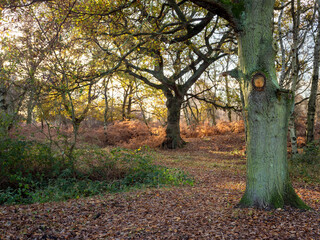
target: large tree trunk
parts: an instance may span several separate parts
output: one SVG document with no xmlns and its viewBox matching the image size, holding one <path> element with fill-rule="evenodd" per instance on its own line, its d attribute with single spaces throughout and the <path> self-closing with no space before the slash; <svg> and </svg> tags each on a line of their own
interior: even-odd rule
<svg viewBox="0 0 320 240">
<path fill-rule="evenodd" d="M 269 0 L 261 1 L 254 0 L 245 2 L 245 13 L 242 20 L 243 26 L 242 30 L 238 35 L 240 72 L 239 76 L 241 83 L 241 89 L 243 97 L 243 105 L 247 135 L 246 149 L 247 151 L 247 177 L 246 190 L 244 195 L 240 202 L 240 206 L 247 207 L 256 207 L 265 209 L 274 208 L 281 208 L 285 205 L 289 205 L 301 208 L 308 208 L 293 190 L 289 177 L 287 159 L 287 143 L 288 123 L 290 112 L 290 108 L 293 100 L 290 92 L 280 90 L 276 77 L 274 62 L 276 52 L 274 48 L 272 32 L 272 23 L 274 0 Z M 255 88 L 252 80 L 255 75 L 257 79 Z"/>
<path fill-rule="evenodd" d="M 164 141 L 162 144 L 162 148 L 174 149 L 183 147 L 185 145 L 185 141 L 181 138 L 180 133 L 180 113 L 183 100 L 183 98 L 171 96 L 167 96 L 167 100 L 166 104 L 168 113 L 167 114 L 167 119 L 166 136 Z"/>
</svg>

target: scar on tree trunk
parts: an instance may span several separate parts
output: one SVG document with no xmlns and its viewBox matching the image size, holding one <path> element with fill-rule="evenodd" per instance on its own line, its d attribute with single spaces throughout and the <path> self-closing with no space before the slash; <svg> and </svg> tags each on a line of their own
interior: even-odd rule
<svg viewBox="0 0 320 240">
<path fill-rule="evenodd" d="M 299 197 L 295 192 L 292 186 L 289 176 L 287 158 L 287 137 L 289 116 L 291 112 L 290 107 L 293 101 L 292 92 L 287 90 L 280 90 L 273 86 L 271 81 L 266 81 L 268 74 L 264 75 L 263 71 L 252 74 L 252 88 L 246 88 L 242 86 L 243 91 L 245 95 L 244 101 L 245 105 L 244 110 L 247 138 L 246 142 L 247 158 L 247 180 L 245 193 L 238 206 L 241 207 L 254 207 L 267 210 L 289 206 L 302 209 L 310 209 Z"/>
</svg>

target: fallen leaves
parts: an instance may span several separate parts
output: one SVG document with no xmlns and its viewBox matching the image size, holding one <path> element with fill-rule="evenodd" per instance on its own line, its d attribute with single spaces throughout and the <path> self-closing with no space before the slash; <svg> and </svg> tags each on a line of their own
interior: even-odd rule
<svg viewBox="0 0 320 240">
<path fill-rule="evenodd" d="M 194 175 L 196 182 L 195 186 L 138 190 L 134 192 L 111 194 L 89 198 L 42 204 L 7 206 L 0 206 L 0 239 L 320 239 L 320 186 L 295 183 L 295 187 L 299 195 L 316 210 L 303 212 L 299 210 L 289 208 L 270 211 L 264 211 L 253 209 L 244 209 L 234 208 L 242 196 L 245 186 L 244 171 L 236 171 L 246 163 L 239 157 L 228 154 L 230 150 L 229 144 L 234 140 L 227 141 L 227 146 L 219 146 L 223 151 L 218 154 L 211 152 L 210 144 L 214 148 L 213 142 L 197 140 L 190 141 L 187 149 L 165 152 L 160 150 L 157 154 L 159 157 L 158 161 L 169 166 L 180 167 Z M 238 163 L 230 166 L 231 160 Z"/>
</svg>

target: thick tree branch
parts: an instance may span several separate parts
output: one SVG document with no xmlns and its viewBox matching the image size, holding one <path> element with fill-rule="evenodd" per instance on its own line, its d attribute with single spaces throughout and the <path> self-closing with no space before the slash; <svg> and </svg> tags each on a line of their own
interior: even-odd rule
<svg viewBox="0 0 320 240">
<path fill-rule="evenodd" d="M 209 11 L 205 18 L 198 24 L 194 26 L 190 25 L 187 29 L 187 34 L 183 36 L 174 39 L 170 41 L 171 45 L 173 43 L 185 41 L 193 37 L 202 31 L 210 22 L 213 18 L 214 16 L 215 15 L 210 12 Z"/>
<path fill-rule="evenodd" d="M 153 83 L 147 79 L 147 78 L 132 71 L 128 69 L 126 70 L 125 71 L 125 72 L 136 78 L 141 80 L 148 85 L 157 89 L 162 90 L 164 87 L 165 86 Z"/>
<path fill-rule="evenodd" d="M 36 3 L 49 2 L 53 1 L 51 0 L 36 0 L 26 1 L 8 0 L 0 0 L 0 7 L 3 8 L 16 9 L 14 8 L 26 7 L 30 6 Z"/>
<path fill-rule="evenodd" d="M 185 91 L 186 92 L 197 80 L 201 75 L 207 68 L 210 64 L 227 55 L 228 54 L 223 54 L 219 55 L 217 54 L 213 57 L 209 59 L 211 60 L 207 61 L 204 61 L 200 66 L 194 73 L 186 82 L 183 86 L 183 91 Z"/>
<path fill-rule="evenodd" d="M 236 32 L 240 32 L 241 30 L 240 22 L 239 21 L 240 15 L 243 10 L 243 3 L 231 3 L 233 2 L 223 3 L 227 1 L 215 0 L 189 0 L 192 2 L 197 5 L 206 9 L 212 13 L 221 17 L 228 21 L 234 30 Z"/>
<path fill-rule="evenodd" d="M 235 80 L 240 80 L 241 76 L 241 73 L 239 69 L 237 68 L 233 69 L 232 70 L 221 73 L 222 76 L 229 76 L 227 75 L 232 76 L 230 77 L 237 79 Z"/>
</svg>

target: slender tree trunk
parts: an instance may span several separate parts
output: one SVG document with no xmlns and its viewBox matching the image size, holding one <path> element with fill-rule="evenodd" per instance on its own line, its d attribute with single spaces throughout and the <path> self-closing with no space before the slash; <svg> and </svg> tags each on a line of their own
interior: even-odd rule
<svg viewBox="0 0 320 240">
<path fill-rule="evenodd" d="M 112 87 L 111 105 L 110 112 L 110 121 L 113 122 L 114 120 L 114 108 L 115 110 L 114 103 L 114 91 Z"/>
<path fill-rule="evenodd" d="M 216 119 L 215 112 L 216 112 L 214 107 L 211 108 L 207 110 L 208 112 L 209 117 L 211 121 L 211 126 L 217 125 L 216 124 Z"/>
<path fill-rule="evenodd" d="M 183 109 L 184 113 L 184 115 L 187 125 L 190 126 L 191 125 L 191 121 L 187 107 L 188 107 L 188 100 L 184 105 Z"/>
<path fill-rule="evenodd" d="M 146 113 L 143 107 L 142 100 L 139 96 L 137 96 L 138 100 L 138 102 L 140 109 L 143 120 L 146 125 L 150 131 L 151 132 L 148 122 L 148 120 L 146 114 Z"/>
<path fill-rule="evenodd" d="M 33 111 L 35 106 L 34 95 L 34 91 L 32 90 L 31 89 L 30 94 L 27 106 L 27 124 L 31 124 L 33 119 Z"/>
<path fill-rule="evenodd" d="M 194 99 L 192 99 L 194 107 L 196 111 L 196 114 L 193 113 L 193 114 L 195 121 L 195 125 L 198 125 L 200 123 L 201 119 L 201 114 L 197 105 Z"/>
<path fill-rule="evenodd" d="M 2 137 L 6 137 L 8 133 L 8 129 L 9 117 L 7 112 L 8 106 L 6 102 L 6 90 L 4 86 L 3 87 L 1 82 L 0 85 L 0 141 Z"/>
<path fill-rule="evenodd" d="M 0 109 L 1 111 L 5 111 L 6 113 L 7 109 L 6 99 L 6 90 L 4 86 L 2 87 L 0 84 Z"/>
<path fill-rule="evenodd" d="M 317 6 L 318 12 L 318 28 L 315 45 L 314 50 L 313 71 L 312 82 L 311 91 L 308 104 L 307 123 L 307 143 L 313 142 L 314 138 L 314 124 L 316 108 L 316 99 L 318 87 L 319 73 L 319 64 L 320 44 L 320 25 L 319 27 L 320 21 L 320 7 L 319 5 Z"/>
<path fill-rule="evenodd" d="M 198 119 L 193 110 L 189 101 L 188 100 L 187 105 L 190 110 L 191 115 L 190 118 L 190 122 L 194 129 L 195 127 L 198 123 Z"/>
<path fill-rule="evenodd" d="M 291 150 L 291 154 L 294 155 L 298 154 L 297 140 L 296 133 L 295 120 L 295 116 L 294 112 L 291 112 L 289 120 L 289 130 L 290 134 Z M 293 103 L 294 105 L 294 102 Z"/>
<path fill-rule="evenodd" d="M 109 104 L 108 92 L 108 88 L 109 78 L 107 82 L 104 78 L 103 85 L 104 83 L 104 90 L 103 92 L 105 105 L 104 108 L 104 115 L 103 113 L 104 120 L 103 125 L 105 141 L 107 141 L 107 128 L 108 120 Z"/>
<path fill-rule="evenodd" d="M 296 87 L 298 80 L 299 68 L 298 47 L 299 28 L 300 16 L 300 0 L 297 0 L 297 10 L 295 10 L 295 1 L 293 0 L 291 2 L 291 13 L 293 21 L 293 46 L 292 67 L 292 75 L 291 90 L 293 95 L 293 99 L 289 121 L 289 127 L 291 143 L 291 151 L 292 155 L 294 155 L 298 154 L 297 145 L 297 141 L 295 123 L 295 117 L 294 113 L 295 105 L 295 100 L 294 102 L 295 96 Z"/>
<path fill-rule="evenodd" d="M 128 99 L 127 114 L 127 118 L 129 119 L 131 118 L 130 114 L 131 116 L 132 102 L 132 95 L 131 97 L 132 91 L 130 91 Z"/>
<path fill-rule="evenodd" d="M 245 2 L 245 16 L 242 20 L 243 31 L 238 34 L 241 89 L 243 96 L 245 122 L 247 139 L 246 143 L 247 159 L 247 175 L 246 190 L 244 195 L 241 200 L 239 205 L 243 207 L 256 207 L 265 209 L 274 208 L 280 208 L 286 205 L 302 208 L 308 208 L 297 195 L 294 190 L 289 179 L 287 159 L 287 142 L 288 122 L 293 99 L 290 92 L 280 90 L 276 77 L 276 72 L 274 62 L 276 51 L 274 48 L 272 30 L 272 23 L 274 0 L 257 1 L 254 0 Z"/>
<path fill-rule="evenodd" d="M 77 142 L 79 129 L 80 125 L 81 122 L 72 122 L 73 130 L 73 140 L 71 141 L 70 146 L 67 150 L 66 152 L 67 157 L 71 160 L 73 160 L 73 152 Z M 73 163 L 74 162 L 70 162 L 72 163 L 72 167 L 74 166 Z"/>
<path fill-rule="evenodd" d="M 170 96 L 167 96 L 167 100 L 166 104 L 168 112 L 167 115 L 167 119 L 166 136 L 164 141 L 162 144 L 162 148 L 174 149 L 183 147 L 185 145 L 185 141 L 181 138 L 180 133 L 180 113 L 183 100 L 183 98 Z"/>
<path fill-rule="evenodd" d="M 125 120 L 126 118 L 126 110 L 125 112 L 126 108 L 126 104 L 128 95 L 128 89 L 126 89 L 123 97 L 122 110 L 122 119 Z"/>
<path fill-rule="evenodd" d="M 105 105 L 104 112 L 104 126 L 103 124 L 104 128 L 104 132 L 106 136 L 106 131 L 108 119 L 109 105 L 108 91 L 108 87 L 110 80 L 110 78 L 109 78 L 106 80 L 105 78 L 103 82 L 104 90 L 103 92 Z"/>
<path fill-rule="evenodd" d="M 229 84 L 228 76 L 226 74 L 225 79 L 226 94 L 227 100 L 226 98 L 227 102 L 227 106 L 230 107 L 231 104 L 229 103 L 231 102 L 230 97 L 231 99 L 230 95 L 230 91 Z M 227 114 L 229 122 L 233 122 L 232 121 L 231 109 L 228 109 L 227 112 L 228 112 Z M 226 69 L 228 72 L 230 57 L 230 55 L 228 55 L 228 57 Z"/>
</svg>

